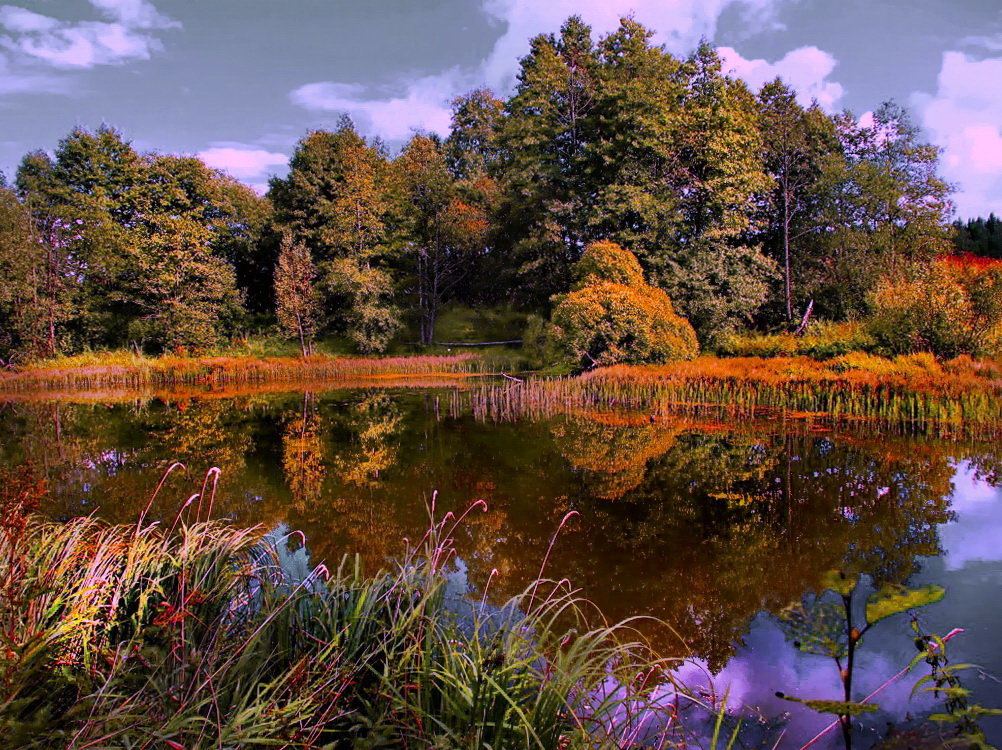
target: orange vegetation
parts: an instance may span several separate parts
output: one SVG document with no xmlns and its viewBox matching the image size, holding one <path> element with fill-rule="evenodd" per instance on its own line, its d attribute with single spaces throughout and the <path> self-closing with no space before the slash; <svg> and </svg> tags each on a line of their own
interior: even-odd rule
<svg viewBox="0 0 1002 750">
<path fill-rule="evenodd" d="M 418 356 L 375 359 L 340 357 L 317 355 L 303 358 L 224 356 L 195 358 L 172 356 L 140 358 L 121 364 L 58 367 L 54 366 L 29 367 L 16 372 L 0 374 L 0 393 L 9 394 L 31 391 L 96 391 L 122 389 L 202 388 L 273 383 L 313 383 L 336 382 L 371 377 L 393 377 L 432 376 L 439 377 L 476 372 L 481 361 L 475 354 L 445 356 Z"/>
</svg>

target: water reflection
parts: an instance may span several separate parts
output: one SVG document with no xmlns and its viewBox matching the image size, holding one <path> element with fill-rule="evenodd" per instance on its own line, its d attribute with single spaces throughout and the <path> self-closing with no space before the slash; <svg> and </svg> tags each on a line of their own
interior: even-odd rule
<svg viewBox="0 0 1002 750">
<path fill-rule="evenodd" d="M 903 582 L 920 570 L 971 571 L 985 558 L 994 561 L 992 584 L 998 584 L 999 501 L 992 486 L 1001 476 L 996 446 L 952 443 L 928 439 L 812 431 L 799 424 L 709 422 L 616 413 L 576 413 L 537 422 L 484 424 L 467 415 L 444 416 L 437 407 L 439 394 L 362 391 L 244 396 L 231 399 L 148 400 L 113 406 L 43 402 L 6 404 L 0 424 L 0 462 L 31 463 L 48 479 L 51 494 L 43 510 L 60 518 L 95 512 L 114 521 L 134 521 L 167 464 L 178 459 L 190 467 L 189 479 L 172 476 L 150 514 L 168 522 L 210 465 L 224 470 L 215 512 L 245 524 L 283 525 L 306 532 L 313 562 L 358 552 L 370 568 L 383 564 L 424 533 L 433 491 L 440 516 L 483 499 L 490 512 L 473 514 L 458 531 L 457 546 L 473 586 L 489 585 L 498 600 L 518 593 L 536 574 L 560 519 L 571 509 L 580 512 L 563 530 L 549 559 L 547 575 L 570 578 L 612 619 L 648 614 L 666 624 L 645 626 L 663 651 L 700 658 L 711 670 L 760 675 L 769 662 L 783 684 L 826 679 L 796 656 L 759 611 L 776 610 L 799 598 L 833 566 L 863 572 L 880 581 Z M 949 525 L 959 507 L 977 526 Z M 763 710 L 776 709 L 769 684 L 759 701 Z M 740 696 L 754 698 L 750 686 Z"/>
</svg>

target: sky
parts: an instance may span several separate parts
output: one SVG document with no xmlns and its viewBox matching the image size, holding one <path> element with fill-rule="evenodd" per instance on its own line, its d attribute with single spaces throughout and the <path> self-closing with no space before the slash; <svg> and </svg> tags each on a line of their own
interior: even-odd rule
<svg viewBox="0 0 1002 750">
<path fill-rule="evenodd" d="M 74 127 L 114 126 L 141 151 L 194 154 L 262 191 L 270 175 L 284 175 L 289 154 L 307 130 L 333 127 L 344 112 L 352 116 L 361 131 L 397 147 L 416 130 L 448 133 L 450 100 L 482 85 L 507 94 L 532 35 L 557 31 L 565 17 L 578 13 L 601 37 L 628 13 L 655 32 L 655 41 L 675 54 L 686 55 L 705 37 L 720 50 L 725 68 L 755 89 L 778 74 L 794 86 L 805 103 L 815 99 L 828 111 L 848 109 L 860 117 L 890 98 L 907 107 L 928 140 L 942 148 L 941 173 L 956 186 L 955 201 L 961 219 L 1002 212 L 1002 0 L 21 0 L 20 4 L 0 4 L 0 169 L 11 176 L 25 152 L 52 149 Z"/>
</svg>

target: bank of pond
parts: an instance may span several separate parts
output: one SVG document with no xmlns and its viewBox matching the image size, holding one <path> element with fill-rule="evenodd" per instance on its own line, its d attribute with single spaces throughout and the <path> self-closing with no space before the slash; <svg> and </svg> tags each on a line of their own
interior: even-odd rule
<svg viewBox="0 0 1002 750">
<path fill-rule="evenodd" d="M 978 670 L 952 670 L 966 661 L 1002 675 L 1002 658 L 992 634 L 998 621 L 1000 453 L 994 436 L 943 423 L 852 419 L 761 408 L 669 408 L 666 393 L 636 398 L 630 381 L 660 374 L 635 368 L 570 380 L 439 382 L 341 388 L 206 389 L 13 397 L 0 405 L 0 463 L 4 468 L 2 611 L 5 645 L 0 737 L 14 747 L 630 747 L 801 747 L 822 733 L 813 746 L 926 747 L 999 738 L 998 721 L 980 708 L 1002 704 L 1002 691 Z M 840 676 L 851 643 L 854 662 L 850 693 Z"/>
</svg>

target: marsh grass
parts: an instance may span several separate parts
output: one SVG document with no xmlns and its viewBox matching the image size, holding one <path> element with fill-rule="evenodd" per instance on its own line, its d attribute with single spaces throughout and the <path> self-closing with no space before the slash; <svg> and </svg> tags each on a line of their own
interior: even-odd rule
<svg viewBox="0 0 1002 750">
<path fill-rule="evenodd" d="M 406 377 L 448 374 L 475 374 L 493 371 L 497 364 L 490 359 L 468 353 L 439 356 L 412 356 L 377 358 L 361 358 L 318 355 L 307 357 L 264 357 L 242 356 L 191 357 L 171 355 L 153 357 L 126 352 L 92 353 L 43 362 L 14 372 L 0 373 L 0 393 L 12 394 L 35 391 L 63 392 L 83 390 L 137 389 L 191 387 L 216 387 L 278 383 L 321 383 L 382 376 Z"/>
<path fill-rule="evenodd" d="M 1002 434 L 1002 366 L 996 361 L 978 361 L 965 356 L 942 363 L 930 355 L 916 354 L 888 359 L 867 354 L 853 353 L 822 362 L 804 357 L 746 358 L 721 359 L 709 357 L 662 366 L 617 366 L 597 369 L 577 377 L 538 379 L 500 385 L 479 385 L 469 392 L 470 405 L 477 418 L 492 420 L 535 419 L 585 409 L 615 409 L 644 412 L 652 419 L 669 415 L 725 415 L 729 417 L 779 416 L 816 420 L 829 424 L 850 424 L 862 420 L 886 428 L 985 437 Z"/>
<path fill-rule="evenodd" d="M 216 475 L 209 476 L 170 529 L 144 522 L 112 527 L 90 517 L 57 524 L 23 512 L 20 523 L 3 525 L 0 541 L 0 746 L 24 748 L 91 748 L 350 747 L 457 748 L 664 747 L 694 740 L 680 717 L 708 711 L 670 679 L 672 663 L 656 658 L 628 623 L 608 625 L 566 581 L 539 579 L 502 607 L 490 607 L 487 590 L 475 599 L 449 590 L 454 551 L 452 535 L 464 518 L 431 519 L 426 537 L 408 547 L 394 568 L 366 575 L 357 558 L 346 557 L 334 571 L 321 565 L 297 581 L 280 566 L 280 550 L 288 540 L 201 519 L 210 515 Z M 26 497 L 10 495 L 4 502 L 23 505 Z"/>
</svg>

